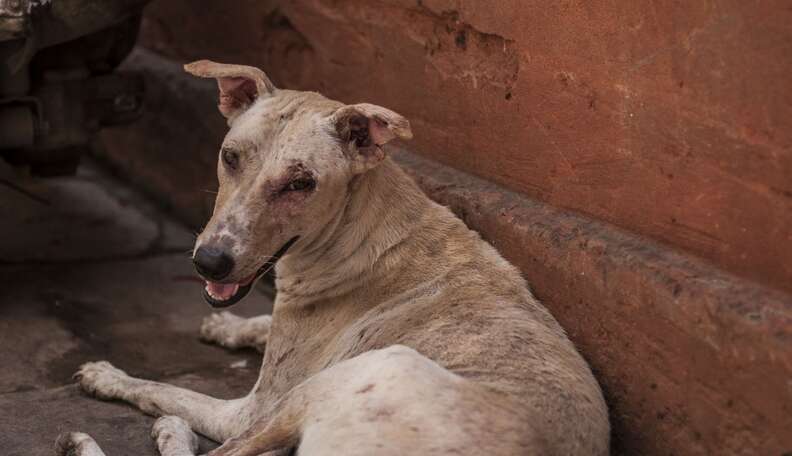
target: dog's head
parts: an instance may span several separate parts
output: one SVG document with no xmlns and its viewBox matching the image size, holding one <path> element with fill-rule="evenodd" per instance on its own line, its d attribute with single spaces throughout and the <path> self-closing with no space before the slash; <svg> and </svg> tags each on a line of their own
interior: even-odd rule
<svg viewBox="0 0 792 456">
<path fill-rule="evenodd" d="M 247 294 L 256 280 L 274 265 L 275 261 L 297 242 L 316 238 L 346 204 L 351 179 L 378 165 L 386 157 L 381 146 L 395 138 L 409 139 L 412 135 L 408 121 L 393 111 L 371 104 L 345 105 L 328 99 L 316 93 L 277 89 L 261 70 L 247 66 L 222 64 L 204 60 L 185 65 L 185 69 L 192 74 L 217 80 L 219 91 L 219 109 L 228 120 L 230 128 L 219 151 L 218 167 L 219 189 L 211 219 L 196 241 L 193 258 L 197 270 L 207 281 L 204 296 L 211 306 L 224 307 L 236 303 Z"/>
</svg>

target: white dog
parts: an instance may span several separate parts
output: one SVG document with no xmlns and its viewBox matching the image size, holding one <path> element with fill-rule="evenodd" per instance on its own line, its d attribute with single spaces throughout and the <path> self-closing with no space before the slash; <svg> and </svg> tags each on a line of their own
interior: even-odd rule
<svg viewBox="0 0 792 456">
<path fill-rule="evenodd" d="M 122 399 L 153 415 L 170 415 L 155 424 L 154 434 L 162 455 L 193 455 L 196 447 L 195 431 L 224 444 L 209 454 L 239 456 L 294 451 L 301 455 L 604 455 L 609 452 L 609 426 L 606 405 L 590 369 L 548 311 L 532 296 L 518 271 L 446 208 L 429 200 L 387 155 L 384 145 L 394 138 L 411 138 L 409 121 L 391 110 L 369 104 L 344 105 L 315 93 L 276 89 L 260 69 L 202 61 L 185 66 L 191 74 L 217 79 L 220 93 L 219 108 L 231 125 L 220 152 L 218 171 L 220 185 L 213 216 L 196 243 L 193 262 L 206 281 L 205 298 L 214 307 L 226 307 L 245 297 L 257 279 L 277 261 L 277 294 L 273 315 L 247 320 L 223 312 L 206 320 L 203 336 L 229 347 L 267 345 L 259 379 L 248 396 L 228 402 L 165 384 L 133 378 L 105 362 L 85 364 L 76 375 L 82 388 L 100 399 Z M 86 434 L 63 435 L 59 444 L 62 454 L 99 455 L 103 453 Z"/>
</svg>

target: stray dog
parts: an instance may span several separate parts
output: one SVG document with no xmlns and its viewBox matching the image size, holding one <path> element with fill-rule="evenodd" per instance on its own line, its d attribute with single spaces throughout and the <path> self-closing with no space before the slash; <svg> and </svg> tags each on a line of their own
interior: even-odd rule
<svg viewBox="0 0 792 456">
<path fill-rule="evenodd" d="M 218 80 L 219 108 L 231 127 L 221 146 L 218 163 L 219 189 L 212 218 L 196 242 L 193 258 L 198 273 L 207 280 L 203 296 L 213 308 L 231 306 L 248 294 L 255 282 L 275 264 L 277 295 L 272 316 L 244 319 L 225 312 L 210 316 L 202 326 L 203 337 L 228 347 L 266 347 L 258 381 L 247 396 L 234 400 L 220 400 L 173 386 L 131 377 L 106 362 L 87 363 L 75 374 L 83 390 L 99 398 L 124 400 L 157 417 L 153 435 L 163 456 L 192 455 L 197 450 L 194 431 L 223 444 L 209 454 L 232 456 L 268 454 L 336 455 L 606 455 L 609 451 L 609 425 L 606 404 L 590 369 L 550 313 L 533 297 L 519 272 L 448 209 L 430 200 L 386 154 L 386 142 L 412 137 L 409 121 L 393 111 L 370 104 L 344 105 L 315 93 L 277 89 L 260 69 L 199 60 L 184 67 L 192 74 Z M 84 433 L 62 435 L 58 443 L 61 454 L 102 455 L 100 448 Z"/>
</svg>

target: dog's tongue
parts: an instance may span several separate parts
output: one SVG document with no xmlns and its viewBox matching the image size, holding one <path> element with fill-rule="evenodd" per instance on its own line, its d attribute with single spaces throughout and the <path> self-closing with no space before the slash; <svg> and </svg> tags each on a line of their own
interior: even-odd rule
<svg viewBox="0 0 792 456">
<path fill-rule="evenodd" d="M 220 300 L 227 300 L 233 296 L 239 289 L 239 284 L 224 284 L 212 282 L 206 282 L 206 290 L 210 296 L 214 298 Z"/>
</svg>

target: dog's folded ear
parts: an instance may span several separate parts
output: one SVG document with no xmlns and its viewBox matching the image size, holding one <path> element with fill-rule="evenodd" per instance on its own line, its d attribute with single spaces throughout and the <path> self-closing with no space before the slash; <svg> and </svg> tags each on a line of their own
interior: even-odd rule
<svg viewBox="0 0 792 456">
<path fill-rule="evenodd" d="M 396 138 L 404 140 L 413 138 L 409 122 L 406 118 L 388 109 L 372 104 L 362 103 L 358 104 L 343 106 L 336 111 L 332 118 L 338 136 L 345 145 L 348 153 L 352 159 L 360 165 L 359 170 L 364 171 L 371 168 L 380 162 L 386 156 L 381 146 Z"/>
<path fill-rule="evenodd" d="M 186 71 L 197 76 L 207 78 L 215 78 L 218 84 L 219 92 L 219 99 L 218 106 L 221 113 L 230 120 L 237 116 L 251 105 L 258 97 L 275 91 L 276 87 L 262 70 L 250 66 L 219 63 L 207 60 L 202 60 L 183 65 Z"/>
</svg>

